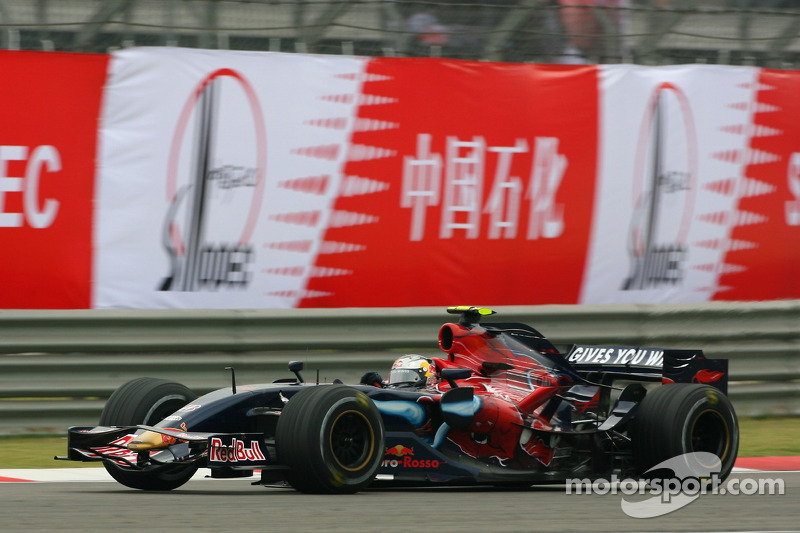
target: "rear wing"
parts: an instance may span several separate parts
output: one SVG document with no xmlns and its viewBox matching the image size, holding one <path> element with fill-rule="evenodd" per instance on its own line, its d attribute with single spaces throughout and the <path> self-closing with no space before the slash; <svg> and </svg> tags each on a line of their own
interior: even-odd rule
<svg viewBox="0 0 800 533">
<path fill-rule="evenodd" d="M 618 346 L 586 345 L 574 345 L 564 357 L 579 373 L 592 372 L 617 373 L 630 375 L 647 376 L 656 379 L 660 377 L 662 383 L 699 383 L 712 385 L 727 395 L 728 377 L 728 359 L 708 359 L 701 350 L 670 349 L 666 348 Z"/>
</svg>

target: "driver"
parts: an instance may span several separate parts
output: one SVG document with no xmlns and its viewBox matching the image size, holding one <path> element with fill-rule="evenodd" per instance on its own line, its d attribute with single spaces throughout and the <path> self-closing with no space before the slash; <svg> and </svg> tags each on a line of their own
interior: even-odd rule
<svg viewBox="0 0 800 533">
<path fill-rule="evenodd" d="M 384 383 L 377 372 L 369 372 L 364 375 L 361 380 L 361 384 L 367 384 L 381 387 L 385 386 L 403 388 L 421 388 L 432 387 L 436 385 L 438 381 L 436 366 L 432 361 L 420 355 L 412 354 L 408 354 L 397 359 L 393 364 L 390 372 L 388 381 Z"/>
</svg>

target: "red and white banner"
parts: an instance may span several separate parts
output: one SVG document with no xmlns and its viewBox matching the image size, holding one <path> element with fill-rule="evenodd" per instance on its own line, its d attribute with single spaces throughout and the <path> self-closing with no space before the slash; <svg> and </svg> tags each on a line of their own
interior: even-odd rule
<svg viewBox="0 0 800 533">
<path fill-rule="evenodd" d="M 307 307 L 439 305 L 454 301 L 492 301 L 503 304 L 572 303 L 578 299 L 588 246 L 596 175 L 597 71 L 594 67 L 574 68 L 429 60 L 400 60 L 162 49 L 144 49 L 115 53 L 106 93 L 102 132 L 95 299 L 96 307 Z"/>
<path fill-rule="evenodd" d="M 800 217 L 800 156 L 789 142 L 797 122 L 791 101 L 798 75 L 743 67 L 572 67 L 483 63 L 426 59 L 387 59 L 152 49 L 115 53 L 106 95 L 100 180 L 95 307 L 328 307 L 444 305 L 458 300 L 496 305 L 563 303 L 673 302 L 800 297 L 792 269 Z"/>
<path fill-rule="evenodd" d="M 0 308 L 88 308 L 91 300 L 92 264 L 92 226 L 98 118 L 108 56 L 100 55 L 0 51 L 2 78 L 0 85 L 0 251 L 0 277 L 3 281 L 0 297 Z"/>
<path fill-rule="evenodd" d="M 142 49 L 115 53 L 108 80 L 101 133 L 102 137 L 94 306 L 99 307 L 130 307 L 225 308 L 294 307 L 303 293 L 322 242 L 321 235 L 330 223 L 358 223 L 335 217 L 331 206 L 343 181 L 342 167 L 349 156 L 350 138 L 360 96 L 366 59 L 299 55 L 166 49 Z"/>
<path fill-rule="evenodd" d="M 752 99 L 738 103 L 749 107 L 750 122 L 740 125 L 730 125 L 731 132 L 748 140 L 742 151 L 725 154 L 725 159 L 736 162 L 741 170 L 738 179 L 720 189 L 720 193 L 735 196 L 737 203 L 730 220 L 730 240 L 724 249 L 725 253 L 719 284 L 722 290 L 714 295 L 715 299 L 732 300 L 800 299 L 800 278 L 797 274 L 797 267 L 800 263 L 800 152 L 800 110 L 796 98 L 800 91 L 800 72 L 790 71 L 760 70 L 752 86 Z"/>
<path fill-rule="evenodd" d="M 725 249 L 736 208 L 736 195 L 723 193 L 740 186 L 742 170 L 738 161 L 727 155 L 746 151 L 748 137 L 728 130 L 734 128 L 747 129 L 749 120 L 749 102 L 757 73 L 756 69 L 721 67 L 678 67 L 656 68 L 621 66 L 602 69 L 600 92 L 602 104 L 600 185 L 597 191 L 591 250 L 581 299 L 584 303 L 661 302 L 705 301 L 722 290 L 718 281 L 724 267 Z"/>
<path fill-rule="evenodd" d="M 370 222 L 363 225 L 327 225 L 323 241 L 353 246 L 353 252 L 318 254 L 314 266 L 320 273 L 339 272 L 343 275 L 310 276 L 301 306 L 382 306 L 440 305 L 446 301 L 501 301 L 506 305 L 540 302 L 572 303 L 577 300 L 584 269 L 591 222 L 596 170 L 597 70 L 593 67 L 569 68 L 535 65 L 510 65 L 421 60 L 375 60 L 368 63 L 362 95 L 386 100 L 386 105 L 359 105 L 357 121 L 392 125 L 387 129 L 353 131 L 352 146 L 377 147 L 389 156 L 382 158 L 349 158 L 342 168 L 343 179 L 362 178 L 379 181 L 380 188 L 369 194 L 339 194 L 333 206 L 334 212 L 358 214 Z"/>
<path fill-rule="evenodd" d="M 800 284 L 793 272 L 800 255 L 800 110 L 794 102 L 800 89 L 800 73 L 743 67 L 566 66 L 150 48 L 125 50 L 106 56 L 0 52 L 6 82 L 0 90 L 0 233 L 4 247 L 0 271 L 8 281 L 0 301 L 3 308 L 230 308 L 438 306 L 462 302 L 498 305 L 663 302 L 800 298 Z"/>
<path fill-rule="evenodd" d="M 603 67 L 600 88 L 601 101 L 600 170 L 590 255 L 580 303 L 646 302 L 651 303 L 800 298 L 800 287 L 793 267 L 800 259 L 800 250 L 791 244 L 800 240 L 800 216 L 797 207 L 800 196 L 800 155 L 796 156 L 798 125 L 794 93 L 800 86 L 799 73 L 773 72 L 751 68 L 696 66 L 651 68 L 628 66 Z"/>
</svg>

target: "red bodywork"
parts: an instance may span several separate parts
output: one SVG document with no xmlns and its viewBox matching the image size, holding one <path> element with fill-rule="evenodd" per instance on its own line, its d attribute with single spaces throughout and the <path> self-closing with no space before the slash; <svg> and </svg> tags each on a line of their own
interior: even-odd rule
<svg viewBox="0 0 800 533">
<path fill-rule="evenodd" d="M 550 419 L 553 413 L 543 413 L 543 408 L 556 394 L 563 393 L 574 384 L 573 377 L 547 364 L 539 352 L 505 335 L 497 335 L 477 325 L 466 326 L 449 322 L 441 328 L 439 335 L 439 347 L 448 354 L 447 359 L 437 358 L 432 359 L 438 368 L 469 368 L 474 373 L 462 385 L 472 387 L 481 407 L 475 412 L 470 430 L 452 430 L 447 437 L 467 454 L 473 457 L 494 457 L 502 461 L 513 459 L 519 448 L 546 465 L 552 460 L 553 450 L 532 431 L 528 430 L 523 438 L 523 429 L 528 428 L 551 430 Z M 439 392 L 445 392 L 451 388 L 445 380 L 438 385 Z"/>
</svg>

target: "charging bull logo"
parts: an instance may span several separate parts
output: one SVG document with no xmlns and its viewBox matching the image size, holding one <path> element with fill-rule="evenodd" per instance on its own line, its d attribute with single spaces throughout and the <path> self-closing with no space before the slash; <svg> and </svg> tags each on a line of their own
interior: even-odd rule
<svg viewBox="0 0 800 533">
<path fill-rule="evenodd" d="M 517 453 L 520 448 L 530 457 L 545 465 L 549 465 L 554 455 L 554 448 L 535 435 L 524 423 L 519 409 L 511 403 L 491 396 L 481 396 L 463 404 L 472 406 L 472 416 L 468 427 L 448 429 L 446 437 L 460 448 L 463 453 L 475 458 L 493 458 L 503 463 L 509 460 L 525 462 Z M 551 398 L 557 389 L 552 387 L 539 387 L 531 393 L 530 398 L 536 398 L 536 403 L 532 403 L 528 408 L 532 409 Z M 542 429 L 548 425 L 537 418 L 533 425 Z M 448 410 L 462 410 L 461 406 L 454 404 L 444 406 Z"/>
<path fill-rule="evenodd" d="M 473 420 L 469 431 L 453 431 L 447 436 L 450 440 L 459 446 L 464 453 L 473 457 L 495 457 L 502 461 L 514 457 L 523 427 L 523 420 L 517 408 L 510 403 L 488 396 L 479 398 L 479 408 L 475 411 Z"/>
<path fill-rule="evenodd" d="M 390 448 L 385 448 L 385 456 L 392 455 L 397 457 L 410 456 L 414 455 L 414 447 L 407 447 L 401 444 L 398 444 Z"/>
<path fill-rule="evenodd" d="M 639 290 L 679 283 L 683 279 L 684 265 L 688 252 L 687 239 L 694 207 L 698 169 L 697 142 L 693 115 L 687 98 L 679 88 L 669 83 L 662 83 L 653 92 L 647 107 L 640 132 L 634 171 L 634 213 L 631 225 L 628 247 L 631 260 L 630 272 L 621 290 Z"/>
<path fill-rule="evenodd" d="M 158 288 L 164 291 L 195 291 L 247 286 L 251 280 L 255 254 L 251 241 L 262 203 L 266 169 L 266 132 L 262 110 L 255 92 L 249 82 L 237 72 L 230 69 L 220 69 L 210 74 L 198 84 L 183 107 L 172 141 L 167 172 L 167 195 L 169 206 L 163 227 L 162 244 L 169 259 L 170 271 Z"/>
</svg>

